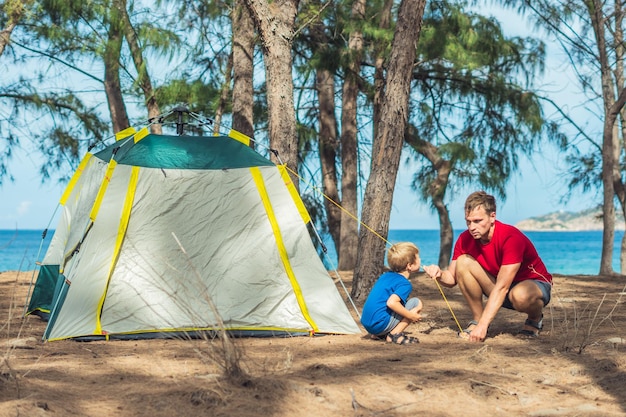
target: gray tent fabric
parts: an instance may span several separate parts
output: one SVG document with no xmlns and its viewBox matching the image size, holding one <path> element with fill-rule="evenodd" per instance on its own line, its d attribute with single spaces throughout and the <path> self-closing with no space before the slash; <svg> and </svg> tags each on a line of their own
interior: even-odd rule
<svg viewBox="0 0 626 417">
<path fill-rule="evenodd" d="M 218 323 L 223 322 L 225 330 L 246 334 L 354 334 L 360 331 L 314 248 L 306 226 L 308 215 L 284 167 L 275 165 L 244 144 L 230 137 L 169 137 L 139 132 L 98 153 L 86 156 L 61 200 L 63 212 L 42 266 L 45 271 L 59 271 L 56 293 L 64 295 L 52 300 L 50 316 L 44 339 L 140 337 L 219 330 Z M 31 311 L 38 309 L 31 299 Z"/>
</svg>

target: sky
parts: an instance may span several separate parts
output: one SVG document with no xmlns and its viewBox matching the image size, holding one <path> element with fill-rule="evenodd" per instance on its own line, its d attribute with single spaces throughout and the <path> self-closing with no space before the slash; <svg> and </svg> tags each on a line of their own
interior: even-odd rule
<svg viewBox="0 0 626 417">
<path fill-rule="evenodd" d="M 592 196 L 574 193 L 565 204 L 560 200 L 567 192 L 566 184 L 561 181 L 564 165 L 557 150 L 548 147 L 533 157 L 532 162 L 521 156 L 519 173 L 514 176 L 507 187 L 507 199 L 503 201 L 498 200 L 497 218 L 506 223 L 515 224 L 524 219 L 559 211 L 575 212 L 596 206 L 597 202 L 592 200 Z M 0 229 L 28 229 L 41 230 L 55 227 L 59 215 L 58 202 L 66 186 L 53 179 L 42 184 L 39 173 L 40 159 L 34 151 L 27 149 L 17 149 L 8 168 L 16 181 L 2 180 L 0 187 Z M 401 165 L 394 194 L 390 225 L 390 229 L 439 229 L 438 217 L 410 190 L 411 177 L 410 168 Z M 567 103 L 572 110 L 581 97 L 574 89 L 574 76 L 563 71 L 563 57 L 556 45 L 548 42 L 548 61 L 544 79 L 538 81 L 550 92 L 550 96 L 558 103 Z M 453 227 L 457 230 L 464 227 L 463 206 L 465 198 L 474 189 L 466 189 L 459 193 L 449 204 Z M 509 35 L 522 35 L 530 31 L 520 19 L 505 12 L 493 10 Z M 581 123 L 592 120 L 592 116 L 579 109 L 577 115 Z"/>
</svg>

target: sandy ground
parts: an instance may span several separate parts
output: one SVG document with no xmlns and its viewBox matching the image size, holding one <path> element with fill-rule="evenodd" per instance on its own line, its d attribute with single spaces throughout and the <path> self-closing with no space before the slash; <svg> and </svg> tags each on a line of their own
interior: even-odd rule
<svg viewBox="0 0 626 417">
<path fill-rule="evenodd" d="M 556 276 L 553 300 L 545 314 L 545 329 L 538 339 L 523 339 L 515 335 L 525 318 L 519 313 L 502 310 L 493 324 L 486 342 L 475 345 L 457 337 L 458 327 L 454 317 L 463 325 L 470 319 L 458 289 L 443 289 L 448 304 L 435 284 L 423 275 L 413 279 L 415 292 L 424 300 L 426 318 L 408 328 L 413 336 L 420 338 L 420 344 L 401 346 L 370 340 L 362 335 L 279 338 L 246 338 L 234 340 L 244 377 L 233 380 L 223 378 L 218 340 L 158 340 L 91 342 L 62 341 L 41 343 L 45 324 L 37 317 L 21 317 L 32 273 L 0 272 L 0 347 L 3 357 L 0 367 L 0 416 L 322 416 L 626 416 L 626 278 L 587 276 Z M 350 287 L 350 274 L 342 274 L 344 283 Z"/>
</svg>

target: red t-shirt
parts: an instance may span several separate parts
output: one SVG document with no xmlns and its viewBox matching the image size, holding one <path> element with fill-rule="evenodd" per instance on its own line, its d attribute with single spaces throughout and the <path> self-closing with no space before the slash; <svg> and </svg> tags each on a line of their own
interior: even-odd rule
<svg viewBox="0 0 626 417">
<path fill-rule="evenodd" d="M 474 239 L 468 230 L 461 233 L 455 245 L 452 260 L 456 260 L 460 255 L 467 254 L 471 255 L 487 272 L 496 277 L 502 265 L 521 263 L 520 268 L 513 282 L 531 279 L 538 279 L 552 284 L 552 278 L 531 241 L 516 227 L 496 221 L 493 236 L 490 242 L 486 244 L 482 244 L 479 239 Z"/>
</svg>

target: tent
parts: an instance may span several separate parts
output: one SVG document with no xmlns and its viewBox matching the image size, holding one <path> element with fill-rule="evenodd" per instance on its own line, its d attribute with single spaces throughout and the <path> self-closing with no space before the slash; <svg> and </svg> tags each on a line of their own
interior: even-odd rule
<svg viewBox="0 0 626 417">
<path fill-rule="evenodd" d="M 235 132 L 225 136 L 156 135 L 144 130 L 127 132 L 113 144 L 94 154 L 87 153 L 77 169 L 61 199 L 62 214 L 41 265 L 25 314 L 49 315 L 43 340 L 171 337 L 182 334 L 189 335 L 224 329 L 235 335 L 353 334 L 360 331 L 317 253 L 306 225 L 310 218 L 284 166 L 273 163 L 248 146 L 249 138 Z"/>
</svg>

